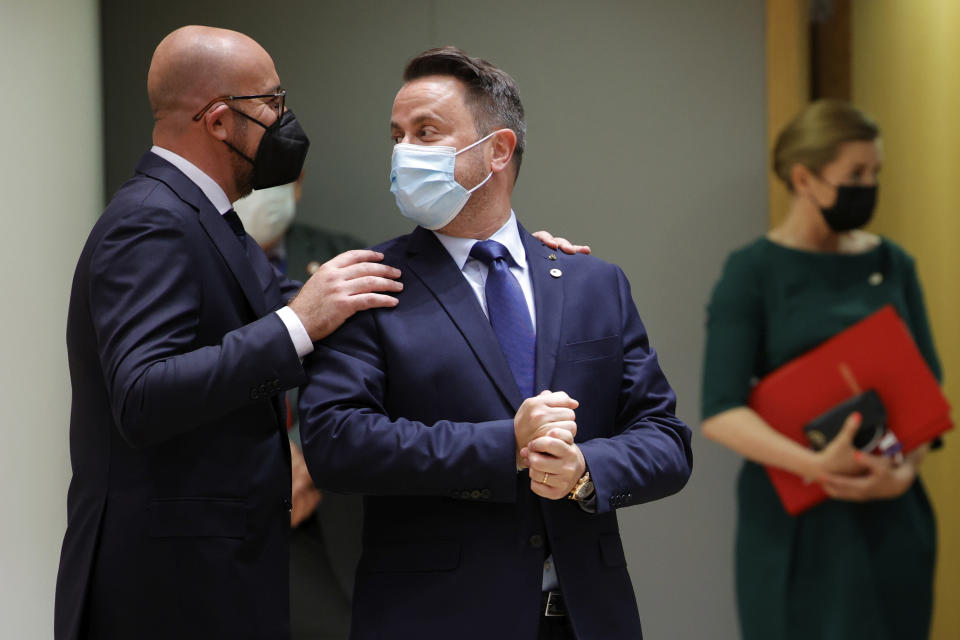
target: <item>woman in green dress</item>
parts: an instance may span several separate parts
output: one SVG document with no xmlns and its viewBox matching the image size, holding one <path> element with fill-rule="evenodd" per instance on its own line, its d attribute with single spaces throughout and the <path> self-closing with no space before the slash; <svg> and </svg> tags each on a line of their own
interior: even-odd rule
<svg viewBox="0 0 960 640">
<path fill-rule="evenodd" d="M 893 242 L 861 230 L 872 214 L 882 156 L 878 127 L 860 111 L 841 101 L 818 101 L 806 108 L 779 136 L 774 153 L 774 169 L 794 195 L 784 221 L 765 236 L 730 254 L 709 304 L 703 387 L 703 433 L 747 458 L 739 476 L 736 545 L 736 585 L 741 626 L 744 640 L 892 640 L 928 638 L 930 624 L 935 548 L 935 520 L 916 470 L 928 447 L 913 451 L 899 466 L 886 457 L 857 452 L 850 444 L 860 422 L 857 413 L 849 416 L 839 436 L 817 453 L 781 435 L 746 405 L 752 383 L 887 304 L 893 304 L 910 329 L 919 348 L 938 380 L 941 374 L 912 257 Z M 832 498 L 794 518 L 785 512 L 762 465 L 776 466 L 820 484 Z"/>
</svg>

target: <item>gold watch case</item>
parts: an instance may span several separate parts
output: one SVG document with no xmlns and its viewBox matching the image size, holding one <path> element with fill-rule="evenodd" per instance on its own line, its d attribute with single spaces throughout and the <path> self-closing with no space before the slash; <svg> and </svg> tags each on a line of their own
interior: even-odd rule
<svg viewBox="0 0 960 640">
<path fill-rule="evenodd" d="M 589 471 L 586 471 L 573 488 L 568 496 L 568 499 L 582 501 L 590 497 L 594 493 L 594 488 Z"/>
</svg>

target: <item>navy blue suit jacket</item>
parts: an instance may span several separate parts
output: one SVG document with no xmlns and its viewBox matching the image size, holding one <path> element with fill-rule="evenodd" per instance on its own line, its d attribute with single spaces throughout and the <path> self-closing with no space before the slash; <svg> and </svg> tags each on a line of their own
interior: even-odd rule
<svg viewBox="0 0 960 640">
<path fill-rule="evenodd" d="M 149 152 L 142 157 L 135 176 L 120 188 L 91 232 L 77 264 L 69 306 L 67 340 L 72 389 L 70 440 L 73 474 L 68 497 L 68 519 L 57 584 L 55 635 L 58 640 L 81 638 L 282 638 L 288 635 L 288 557 L 290 477 L 289 450 L 279 393 L 304 381 L 303 369 L 284 324 L 274 313 L 293 292 L 294 284 L 277 279 L 265 256 L 248 235 L 246 252 L 233 231 L 197 186 L 168 162 Z"/>
<path fill-rule="evenodd" d="M 353 639 L 395 638 L 536 638 L 544 554 L 552 552 L 574 628 L 579 639 L 641 638 L 640 623 L 614 510 L 670 495 L 683 487 L 691 471 L 690 429 L 674 416 L 675 397 L 658 364 L 620 268 L 589 256 L 555 254 L 521 229 L 533 285 L 537 327 L 535 390 L 563 390 L 579 401 L 577 439 L 595 483 L 598 511 L 590 515 L 571 500 L 547 501 L 530 492 L 528 474 L 516 472 L 513 416 L 523 400 L 491 327 L 466 279 L 434 235 L 421 228 L 379 247 L 387 263 L 402 269 L 404 286 L 397 308 L 366 311 L 350 319 L 305 361 L 309 382 L 301 391 L 301 429 L 306 459 L 318 486 L 366 495 L 363 552 L 354 592 Z"/>
</svg>

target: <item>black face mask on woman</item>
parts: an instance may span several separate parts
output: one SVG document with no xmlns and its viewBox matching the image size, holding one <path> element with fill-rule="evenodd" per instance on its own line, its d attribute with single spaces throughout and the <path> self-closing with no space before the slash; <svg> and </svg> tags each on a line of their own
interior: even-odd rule
<svg viewBox="0 0 960 640">
<path fill-rule="evenodd" d="M 876 203 L 878 191 L 878 185 L 863 186 L 857 185 L 841 185 L 835 187 L 837 191 L 837 197 L 834 205 L 828 208 L 820 207 L 821 212 L 828 226 L 835 232 L 847 231 L 865 226 L 871 219 Z"/>
<path fill-rule="evenodd" d="M 297 180 L 301 172 L 310 143 L 308 138 L 291 110 L 286 110 L 281 117 L 268 126 L 241 111 L 234 109 L 235 112 L 252 121 L 265 129 L 257 150 L 256 157 L 251 159 L 230 143 L 225 141 L 229 147 L 254 166 L 250 185 L 255 189 L 263 189 L 290 183 Z"/>
</svg>

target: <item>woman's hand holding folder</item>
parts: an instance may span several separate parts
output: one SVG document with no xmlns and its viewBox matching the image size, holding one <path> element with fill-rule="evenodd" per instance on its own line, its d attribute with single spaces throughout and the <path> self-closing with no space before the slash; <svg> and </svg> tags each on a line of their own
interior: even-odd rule
<svg viewBox="0 0 960 640">
<path fill-rule="evenodd" d="M 824 479 L 820 483 L 824 490 L 831 498 L 858 502 L 881 499 L 891 499 L 903 495 L 910 487 L 916 478 L 920 461 L 930 447 L 923 445 L 907 456 L 904 462 L 898 465 L 888 456 L 857 452 L 857 457 L 867 471 L 863 474 L 854 476 L 831 476 Z"/>
</svg>

